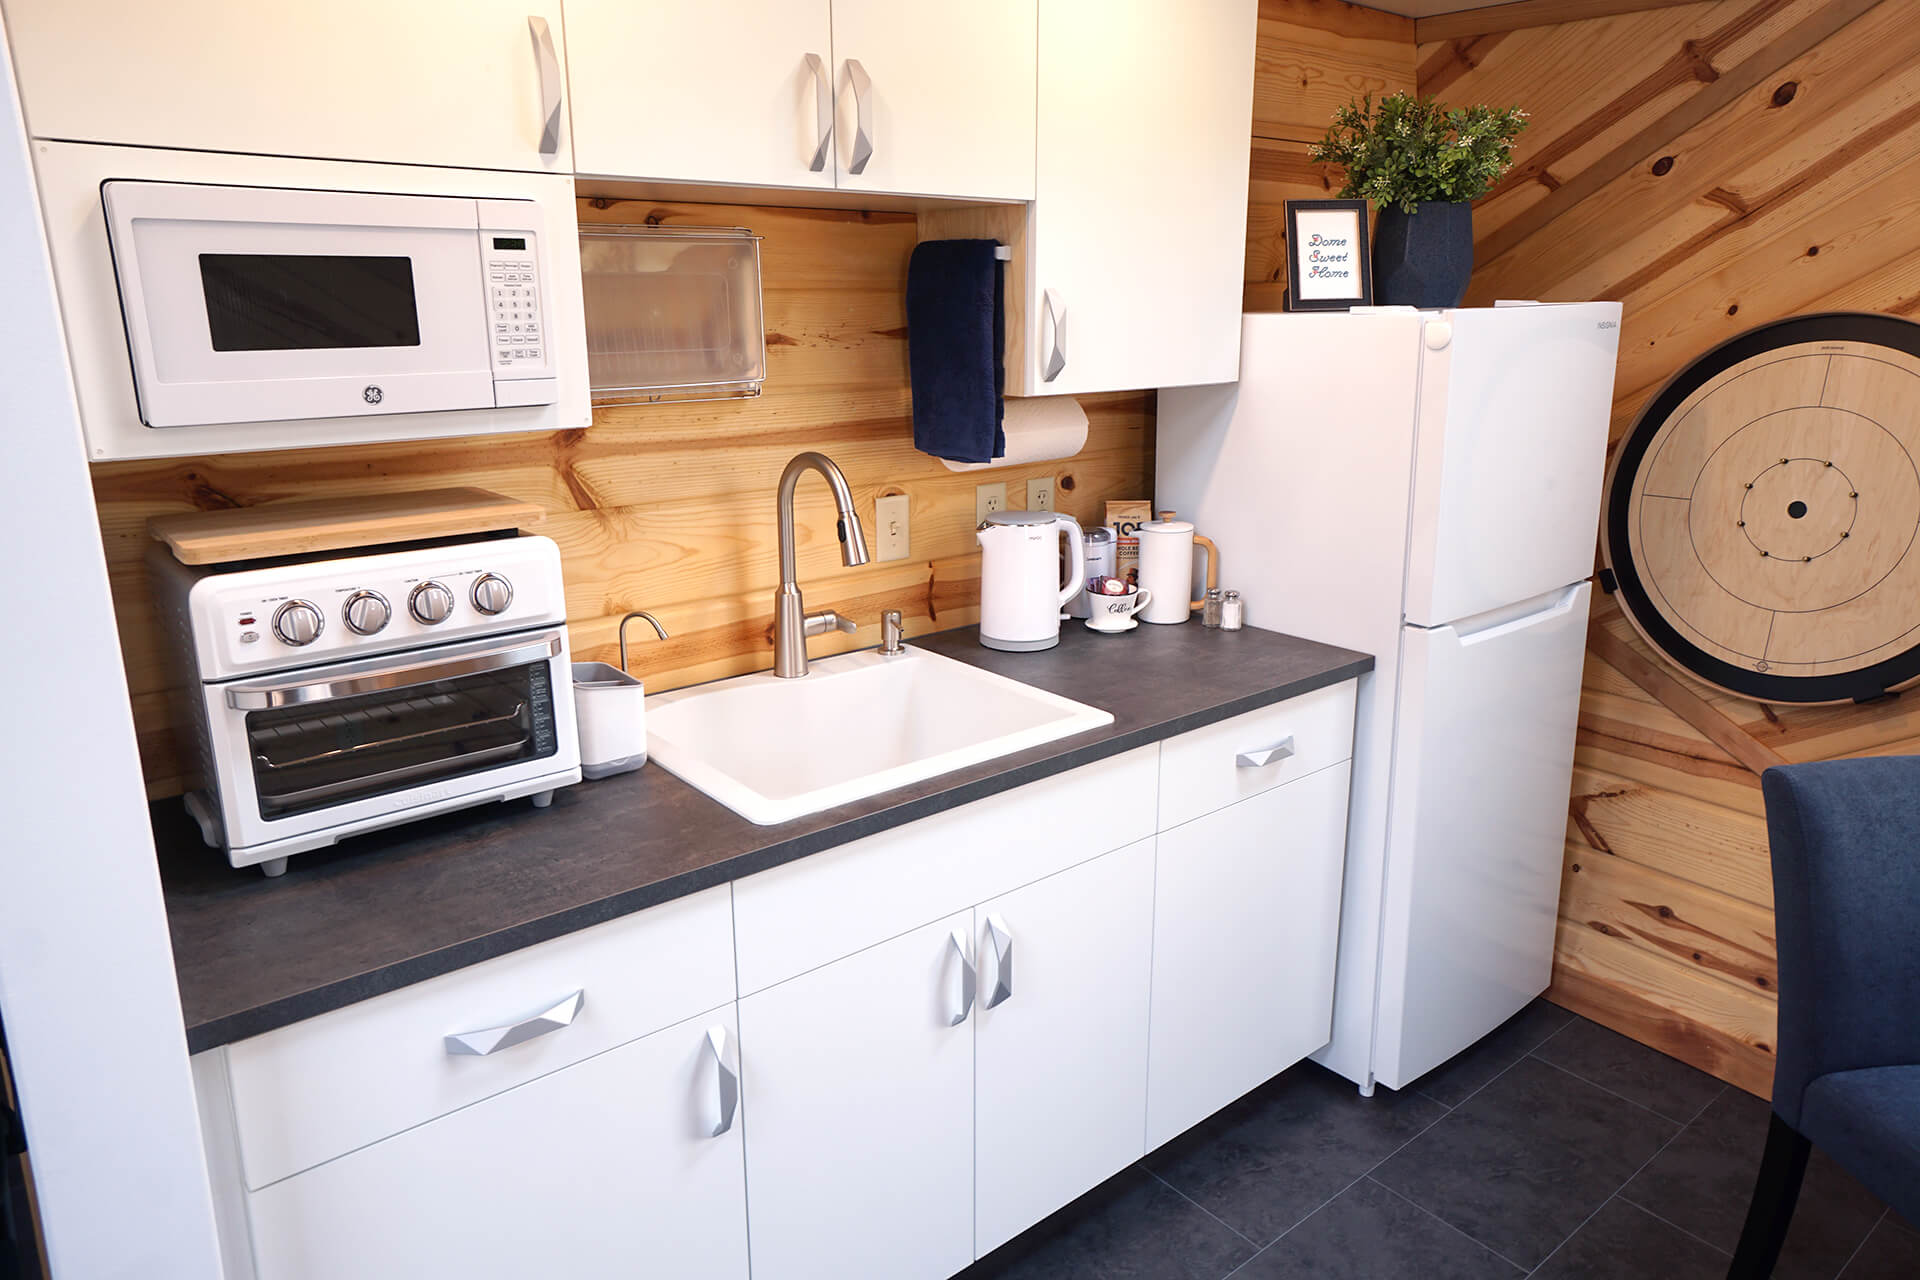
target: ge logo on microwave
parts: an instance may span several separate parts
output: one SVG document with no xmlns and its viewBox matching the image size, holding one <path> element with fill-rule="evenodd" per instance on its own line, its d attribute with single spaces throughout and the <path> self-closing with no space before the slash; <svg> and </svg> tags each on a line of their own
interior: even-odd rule
<svg viewBox="0 0 1920 1280">
<path fill-rule="evenodd" d="M 363 391 L 363 399 L 370 404 L 379 404 L 383 399 L 383 389 L 377 385 L 367 385 Z"/>
</svg>

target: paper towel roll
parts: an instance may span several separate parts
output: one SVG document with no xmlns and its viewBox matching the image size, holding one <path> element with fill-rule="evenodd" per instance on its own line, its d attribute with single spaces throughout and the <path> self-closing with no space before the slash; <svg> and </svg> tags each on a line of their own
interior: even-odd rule
<svg viewBox="0 0 1920 1280">
<path fill-rule="evenodd" d="M 988 463 L 965 463 L 943 460 L 949 469 L 962 472 L 1071 457 L 1085 447 L 1089 418 L 1073 396 L 1060 395 L 1035 397 L 1007 397 L 1004 402 L 1003 428 L 1006 439 L 1006 453 Z"/>
</svg>

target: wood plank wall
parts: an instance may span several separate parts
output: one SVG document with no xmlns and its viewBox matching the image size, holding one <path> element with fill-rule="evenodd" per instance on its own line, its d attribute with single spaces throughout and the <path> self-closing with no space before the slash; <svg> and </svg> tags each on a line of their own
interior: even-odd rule
<svg viewBox="0 0 1920 1280">
<path fill-rule="evenodd" d="M 633 667 L 657 690 L 771 666 L 771 597 L 777 583 L 775 493 L 782 466 L 797 451 L 822 449 L 845 470 L 871 531 L 874 498 L 904 492 L 911 500 L 911 557 L 852 570 L 841 567 L 826 486 L 803 480 L 797 504 L 800 579 L 813 608 L 834 607 L 862 623 L 858 636 L 825 635 L 811 642 L 816 654 L 877 643 L 880 611 L 902 609 L 909 635 L 966 624 L 978 618 L 978 554 L 973 538 L 975 476 L 950 472 L 912 447 L 903 294 L 907 258 L 917 238 L 914 214 L 582 200 L 581 221 L 748 226 L 762 235 L 768 363 L 765 393 L 756 400 L 607 409 L 584 431 L 97 465 L 94 478 L 149 793 L 161 797 L 182 790 L 181 761 L 166 710 L 169 676 L 142 566 L 148 516 L 287 499 L 472 484 L 543 504 L 550 516 L 540 529 L 563 549 L 573 654 L 580 660 L 614 660 L 616 620 L 629 609 L 651 609 L 673 633 L 665 643 L 639 627 Z M 1108 498 L 1145 498 L 1152 473 L 1153 395 L 1145 392 L 1082 398 L 1092 423 L 1086 448 L 1068 461 L 994 470 L 1021 502 L 1028 478 L 1053 475 L 1058 509 L 1097 522 Z"/>
<path fill-rule="evenodd" d="M 1625 308 L 1613 425 L 1615 444 L 1659 384 L 1695 355 L 1756 323 L 1831 308 L 1920 314 L 1920 24 L 1899 0 L 1722 0 L 1503 30 L 1463 29 L 1419 46 L 1420 89 L 1453 102 L 1521 103 L 1533 114 L 1514 173 L 1478 206 L 1472 304 L 1504 297 L 1621 300 Z M 1707 690 L 1652 654 L 1603 596 L 1591 632 L 1569 827 L 1553 999 L 1759 1094 L 1770 1090 L 1776 1005 L 1770 874 L 1756 767 L 1773 758 L 1799 760 L 1920 751 L 1920 694 L 1875 705 L 1802 708 L 1759 704 Z"/>
<path fill-rule="evenodd" d="M 1284 202 L 1289 199 L 1330 198 L 1341 184 L 1329 167 L 1308 160 L 1311 145 L 1322 137 L 1338 106 L 1369 92 L 1376 97 L 1415 88 L 1415 23 L 1410 19 L 1333 0 L 1260 0 L 1245 274 L 1245 304 L 1248 310 L 1280 310 L 1285 287 Z"/>
</svg>

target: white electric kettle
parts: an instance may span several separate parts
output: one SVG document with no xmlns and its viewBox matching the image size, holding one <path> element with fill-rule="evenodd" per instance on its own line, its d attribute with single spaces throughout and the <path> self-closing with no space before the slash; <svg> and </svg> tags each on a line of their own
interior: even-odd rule
<svg viewBox="0 0 1920 1280">
<path fill-rule="evenodd" d="M 1081 528 L 1071 517 L 1056 512 L 1015 510 L 995 513 L 978 526 L 977 537 L 982 550 L 980 640 L 982 646 L 1003 651 L 1037 651 L 1058 645 L 1061 609 L 1076 597 L 1084 585 L 1078 578 L 1084 563 L 1084 543 Z M 1063 563 L 1058 536 L 1064 532 L 1069 542 Z"/>
</svg>

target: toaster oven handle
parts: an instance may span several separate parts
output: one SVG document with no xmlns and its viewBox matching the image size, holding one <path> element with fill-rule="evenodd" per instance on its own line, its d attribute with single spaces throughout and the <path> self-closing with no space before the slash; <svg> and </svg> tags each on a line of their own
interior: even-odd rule
<svg viewBox="0 0 1920 1280">
<path fill-rule="evenodd" d="M 249 685 L 227 689 L 226 704 L 237 710 L 253 710 L 320 702 L 361 694 L 392 690 L 522 665 L 552 658 L 561 651 L 561 638 L 552 633 L 530 642 L 447 658 L 403 664 L 357 674 L 343 674 L 330 678 L 269 685 Z"/>
</svg>

